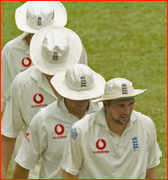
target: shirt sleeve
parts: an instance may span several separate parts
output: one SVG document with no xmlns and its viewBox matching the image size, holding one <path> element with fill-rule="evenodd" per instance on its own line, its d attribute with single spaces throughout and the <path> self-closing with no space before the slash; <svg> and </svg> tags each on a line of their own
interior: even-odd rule
<svg viewBox="0 0 168 180">
<path fill-rule="evenodd" d="M 40 160 L 41 156 L 41 154 L 43 151 L 45 147 L 43 146 L 46 141 L 45 136 L 46 138 L 45 134 L 46 134 L 44 129 L 43 128 L 40 124 L 39 117 L 38 113 L 37 113 L 32 120 L 29 127 L 28 127 L 26 135 L 20 147 L 17 155 L 15 159 L 15 160 L 18 164 L 26 169 L 33 170 L 35 167 L 36 163 Z"/>
<path fill-rule="evenodd" d="M 152 139 L 151 137 L 151 143 L 148 156 L 148 160 L 147 169 L 149 169 L 157 166 L 160 162 L 160 158 L 162 155 L 162 154 L 157 141 L 156 129 L 154 124 L 152 120 L 151 129 L 152 127 L 151 135 Z"/>
<path fill-rule="evenodd" d="M 1 111 L 2 113 L 5 108 L 7 102 L 8 96 L 13 79 L 10 71 L 8 62 L 9 56 L 9 52 L 7 44 L 3 49 L 1 53 Z"/>
<path fill-rule="evenodd" d="M 83 157 L 81 149 L 81 143 L 80 133 L 80 129 L 75 126 L 75 124 L 74 124 L 69 133 L 66 141 L 64 149 L 62 165 L 62 169 L 63 169 L 67 172 L 73 175 L 77 175 L 79 174 L 79 170 L 82 165 L 83 159 Z"/>
<path fill-rule="evenodd" d="M 22 129 L 25 125 L 25 123 L 22 117 L 20 109 L 21 105 L 20 100 L 21 89 L 19 83 L 19 77 L 18 79 L 16 75 L 16 77 L 13 82 L 10 89 L 10 93 L 9 93 L 7 102 L 6 106 L 2 120 L 1 125 L 1 134 L 8 137 L 13 138 L 17 137 L 17 136 Z"/>
</svg>

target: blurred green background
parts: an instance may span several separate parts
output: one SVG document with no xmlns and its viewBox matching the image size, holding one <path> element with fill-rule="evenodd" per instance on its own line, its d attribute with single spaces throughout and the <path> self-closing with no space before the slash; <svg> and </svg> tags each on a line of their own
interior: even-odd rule
<svg viewBox="0 0 168 180">
<path fill-rule="evenodd" d="M 136 97 L 135 109 L 152 118 L 156 126 L 158 142 L 162 152 L 161 162 L 157 167 L 158 179 L 167 179 L 167 2 L 165 1 L 61 1 L 64 5 L 67 11 L 68 17 L 68 22 L 66 26 L 76 32 L 80 37 L 87 52 L 88 60 L 88 65 L 94 70 L 102 75 L 107 80 L 117 77 L 123 77 L 133 82 L 134 89 L 148 89 L 148 91 L 142 95 Z M 15 9 L 26 1 L 1 1 L 1 49 L 10 40 L 16 37 L 22 33 L 16 26 L 14 17 Z M 12 177 L 12 169 L 10 164 L 8 175 L 8 179 Z"/>
</svg>

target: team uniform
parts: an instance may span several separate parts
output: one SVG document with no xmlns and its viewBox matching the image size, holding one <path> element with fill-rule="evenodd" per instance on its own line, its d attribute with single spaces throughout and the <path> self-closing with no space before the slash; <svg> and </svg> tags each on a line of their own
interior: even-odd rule
<svg viewBox="0 0 168 180">
<path fill-rule="evenodd" d="M 62 169 L 69 173 L 73 175 L 78 175 L 78 179 L 145 179 L 146 174 L 146 170 L 157 166 L 160 162 L 159 158 L 160 158 L 162 154 L 159 148 L 156 138 L 156 131 L 155 126 L 153 122 L 149 117 L 144 115 L 139 112 L 133 111 L 130 120 L 125 129 L 121 137 L 118 135 L 110 131 L 105 117 L 105 112 L 104 107 L 97 112 L 90 115 L 85 116 L 85 118 L 74 124 L 70 131 L 65 145 L 62 165 Z"/>
<path fill-rule="evenodd" d="M 32 66 L 33 64 L 30 58 L 29 46 L 24 38 L 27 37 L 29 33 L 24 32 L 23 34 L 12 40 L 5 45 L 1 53 L 1 113 L 4 110 L 6 105 L 10 89 L 10 87 L 14 79 L 18 73 L 22 72 Z M 86 64 L 87 64 L 87 56 L 85 48 L 82 45 L 82 53 L 79 63 Z"/>
<path fill-rule="evenodd" d="M 44 74 L 40 71 L 34 66 L 32 66 L 32 67 L 21 73 L 17 75 L 13 82 L 11 86 L 10 92 L 5 110 L 2 121 L 1 126 L 1 134 L 7 137 L 12 138 L 16 138 L 17 136 L 17 141 L 15 145 L 15 149 L 14 153 L 13 158 L 15 158 L 21 143 L 26 133 L 28 127 L 33 117 L 38 111 L 40 109 L 48 105 L 57 100 L 57 98 Z M 31 172 L 30 171 L 29 178 L 38 178 L 38 176 L 36 170 Z"/>
<path fill-rule="evenodd" d="M 1 53 L 1 111 L 2 113 L 6 105 L 10 89 L 12 82 L 17 74 L 25 70 L 33 65 L 33 64 L 30 58 L 29 47 L 29 46 L 24 38 L 30 34 L 28 33 L 25 32 L 25 33 L 10 41 L 5 45 Z"/>
<path fill-rule="evenodd" d="M 33 170 L 38 161 L 42 156 L 42 162 L 39 179 L 61 179 L 61 164 L 63 153 L 64 144 L 67 137 L 69 131 L 73 124 L 79 120 L 77 117 L 69 113 L 69 112 L 65 105 L 63 97 L 60 97 L 57 102 L 55 102 L 46 107 L 41 109 L 34 117 L 31 122 L 30 126 L 28 130 L 27 135 L 23 141 L 15 160 L 18 164 L 26 169 Z M 88 110 L 85 112 L 84 116 L 91 113 L 95 112 L 100 109 L 100 105 L 97 103 L 92 103 L 90 102 Z"/>
</svg>

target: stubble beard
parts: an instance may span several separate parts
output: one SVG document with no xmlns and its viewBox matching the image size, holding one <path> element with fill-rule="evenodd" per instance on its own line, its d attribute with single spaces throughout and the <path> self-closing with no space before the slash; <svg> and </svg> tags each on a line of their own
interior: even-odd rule
<svg viewBox="0 0 168 180">
<path fill-rule="evenodd" d="M 130 119 L 130 116 L 127 122 L 125 123 L 127 124 L 122 123 L 119 119 L 115 119 L 112 114 L 111 109 L 109 109 L 110 115 L 112 120 L 118 124 L 123 125 L 127 125 Z"/>
</svg>

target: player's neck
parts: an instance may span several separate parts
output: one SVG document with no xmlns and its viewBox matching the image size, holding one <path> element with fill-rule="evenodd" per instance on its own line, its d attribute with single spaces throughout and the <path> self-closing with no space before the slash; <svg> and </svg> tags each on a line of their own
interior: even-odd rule
<svg viewBox="0 0 168 180">
<path fill-rule="evenodd" d="M 53 76 L 51 75 L 44 74 L 50 85 L 53 91 L 57 98 L 61 97 L 60 96 L 60 95 L 55 89 L 52 85 L 50 81 Z"/>
<path fill-rule="evenodd" d="M 25 39 L 28 45 L 30 45 L 30 42 L 34 34 L 32 33 L 28 34 L 25 38 Z"/>
<path fill-rule="evenodd" d="M 107 112 L 106 114 L 106 120 L 109 128 L 111 132 L 112 132 L 120 136 L 121 137 L 126 127 L 126 125 L 122 125 L 117 123 L 113 120 L 112 120 L 110 116 L 108 116 Z"/>
</svg>

